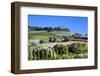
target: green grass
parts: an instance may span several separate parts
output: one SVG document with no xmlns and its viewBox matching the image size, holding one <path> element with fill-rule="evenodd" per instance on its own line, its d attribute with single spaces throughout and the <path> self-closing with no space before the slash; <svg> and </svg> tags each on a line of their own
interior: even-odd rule
<svg viewBox="0 0 100 76">
<path fill-rule="evenodd" d="M 49 33 L 56 35 L 57 36 L 64 36 L 69 37 L 67 36 L 72 36 L 74 34 L 72 32 L 60 31 L 53 31 Z"/>
<path fill-rule="evenodd" d="M 55 37 L 67 36 L 67 37 L 72 35 L 73 33 L 72 32 L 60 31 L 53 31 L 49 32 L 45 31 L 29 31 L 28 36 L 29 40 L 38 40 L 42 39 L 43 40 L 48 40 L 49 37 L 52 37 L 57 36 Z"/>
<path fill-rule="evenodd" d="M 28 36 L 29 40 L 33 40 L 31 39 L 36 40 L 41 40 L 39 39 L 47 40 L 49 37 L 56 36 L 48 32 L 45 31 L 41 32 L 43 31 L 39 32 L 29 34 L 29 38 Z"/>
</svg>

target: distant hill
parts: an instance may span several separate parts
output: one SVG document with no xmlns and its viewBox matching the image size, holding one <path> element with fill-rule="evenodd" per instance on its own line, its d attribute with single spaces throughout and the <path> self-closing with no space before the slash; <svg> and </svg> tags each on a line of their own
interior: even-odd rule
<svg viewBox="0 0 100 76">
<path fill-rule="evenodd" d="M 52 31 L 49 33 L 51 33 L 57 36 L 64 36 L 69 37 L 67 36 L 71 36 L 75 33 L 64 31 Z"/>
<path fill-rule="evenodd" d="M 65 31 L 70 32 L 70 29 L 66 27 L 67 28 L 63 27 L 42 27 L 32 26 L 28 26 L 29 31 L 30 30 L 39 31 L 49 31 L 47 32 L 54 31 Z"/>
<path fill-rule="evenodd" d="M 33 39 L 38 40 L 39 39 L 48 40 L 49 37 L 60 37 L 64 36 L 69 37 L 67 36 L 71 36 L 75 33 L 64 31 L 53 31 L 49 32 L 45 31 L 38 31 L 30 30 L 28 33 L 29 40 L 35 40 Z"/>
</svg>

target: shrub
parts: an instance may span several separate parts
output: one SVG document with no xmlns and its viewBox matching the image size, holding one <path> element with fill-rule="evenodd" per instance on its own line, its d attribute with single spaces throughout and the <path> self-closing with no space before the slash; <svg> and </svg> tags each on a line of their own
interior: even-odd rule
<svg viewBox="0 0 100 76">
<path fill-rule="evenodd" d="M 74 37 L 72 36 L 67 37 L 69 38 L 69 41 L 73 41 L 74 39 Z"/>
<path fill-rule="evenodd" d="M 60 42 L 58 43 L 62 42 L 60 38 L 58 38 L 57 37 L 56 42 Z"/>
<path fill-rule="evenodd" d="M 55 37 L 49 37 L 49 42 L 56 42 L 57 38 Z"/>
<path fill-rule="evenodd" d="M 82 35 L 83 34 L 75 33 L 71 36 L 76 39 L 80 39 Z"/>
<path fill-rule="evenodd" d="M 79 54 L 83 54 L 88 52 L 88 48 L 86 44 L 81 44 L 78 48 L 79 52 L 78 50 Z"/>
<path fill-rule="evenodd" d="M 47 41 L 45 40 L 41 40 L 39 41 L 42 45 L 42 43 L 47 43 Z"/>
<path fill-rule="evenodd" d="M 69 54 L 63 54 L 62 57 L 62 59 L 70 59 L 74 58 L 74 56 Z"/>
<path fill-rule="evenodd" d="M 88 54 L 88 49 L 87 44 L 75 43 L 74 44 L 68 45 L 57 44 L 52 47 L 53 48 L 43 45 L 35 46 L 30 49 L 29 54 L 29 58 L 28 56 L 29 60 L 33 60 L 31 59 L 36 60 L 46 60 L 61 59 L 66 59 L 81 58 L 87 58 Z"/>
<path fill-rule="evenodd" d="M 88 53 L 88 46 L 85 44 L 83 44 L 84 51 L 82 52 L 84 53 Z"/>
<path fill-rule="evenodd" d="M 69 40 L 69 38 L 65 36 L 62 37 L 62 42 L 70 41 Z"/>
<path fill-rule="evenodd" d="M 76 53 L 77 49 L 77 45 L 75 44 L 73 44 L 69 46 L 68 51 L 72 53 Z"/>
<path fill-rule="evenodd" d="M 51 47 L 45 46 L 38 46 L 34 48 L 33 49 L 33 60 L 47 60 L 56 59 L 57 55 L 56 54 Z"/>
<path fill-rule="evenodd" d="M 65 54 L 68 53 L 68 47 L 64 45 L 60 44 L 57 44 L 53 47 L 55 52 L 59 55 Z"/>
<path fill-rule="evenodd" d="M 39 44 L 39 41 L 35 41 L 35 40 L 31 42 L 31 46 L 35 46 Z"/>
<path fill-rule="evenodd" d="M 28 52 L 28 60 L 32 60 L 33 58 L 32 51 L 30 49 Z"/>
<path fill-rule="evenodd" d="M 32 50 L 33 50 L 32 47 L 33 46 L 31 42 L 28 44 L 28 60 L 32 60 L 33 59 Z M 34 46 L 36 46 L 35 44 Z"/>
<path fill-rule="evenodd" d="M 69 46 L 69 52 L 78 54 L 85 53 L 88 51 L 88 48 L 86 44 L 76 43 L 72 44 Z"/>
</svg>

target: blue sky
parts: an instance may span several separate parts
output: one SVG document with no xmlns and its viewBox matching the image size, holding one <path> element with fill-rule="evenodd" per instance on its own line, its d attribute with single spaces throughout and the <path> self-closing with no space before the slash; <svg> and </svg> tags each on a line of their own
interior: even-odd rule
<svg viewBox="0 0 100 76">
<path fill-rule="evenodd" d="M 70 16 L 57 16 L 43 15 L 28 15 L 28 25 L 31 26 L 47 27 L 66 27 L 70 29 L 72 33 L 73 32 L 74 32 L 78 33 L 83 34 L 83 35 L 88 33 L 88 17 L 84 17 Z"/>
</svg>

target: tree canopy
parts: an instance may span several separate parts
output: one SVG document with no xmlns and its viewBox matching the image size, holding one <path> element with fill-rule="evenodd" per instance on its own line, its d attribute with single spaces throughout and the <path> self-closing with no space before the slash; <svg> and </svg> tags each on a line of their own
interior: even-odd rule
<svg viewBox="0 0 100 76">
<path fill-rule="evenodd" d="M 66 31 L 70 32 L 70 29 L 66 27 L 67 28 L 59 27 L 41 27 L 33 26 L 29 26 L 27 27 L 31 30 L 39 31 L 44 30 L 49 32 L 50 31 Z"/>
</svg>

